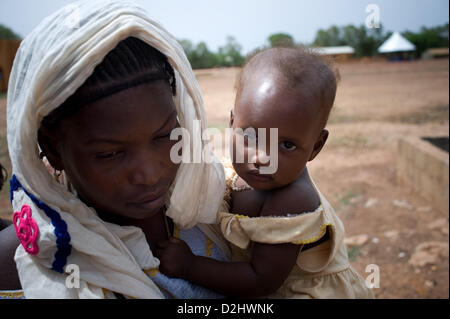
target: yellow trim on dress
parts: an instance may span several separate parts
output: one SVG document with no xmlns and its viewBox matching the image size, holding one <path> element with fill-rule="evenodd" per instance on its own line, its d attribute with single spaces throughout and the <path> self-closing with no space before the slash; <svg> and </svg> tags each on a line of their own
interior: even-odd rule
<svg viewBox="0 0 450 319">
<path fill-rule="evenodd" d="M 292 242 L 294 244 L 309 244 L 317 241 L 324 236 L 326 232 L 327 226 L 334 226 L 330 223 L 326 223 L 326 224 L 321 225 L 319 234 L 310 238 L 305 240 L 301 240 Z"/>
<path fill-rule="evenodd" d="M 177 225 L 174 225 L 174 228 L 173 235 L 175 238 L 179 238 L 179 231 L 180 231 Z"/>
<path fill-rule="evenodd" d="M 323 207 L 321 203 L 314 211 L 300 213 L 300 214 L 279 215 L 269 216 L 258 216 L 252 217 L 245 215 L 225 212 L 223 213 L 233 215 L 232 219 L 227 224 L 227 233 L 223 235 L 229 234 L 230 230 L 230 222 L 234 219 L 243 219 L 247 218 L 252 219 L 264 219 L 269 218 L 267 219 L 274 218 L 272 219 L 281 218 L 290 218 L 297 217 L 303 215 L 309 214 L 316 213 L 323 211 Z M 289 242 L 298 245 L 310 244 L 315 242 L 321 239 L 325 235 L 328 226 L 335 226 L 331 223 L 326 223 L 321 225 L 318 234 L 312 237 L 305 239 L 294 241 Z"/>
<path fill-rule="evenodd" d="M 212 256 L 213 243 L 211 239 L 208 237 L 206 237 L 205 241 L 206 245 L 205 250 L 205 255 L 208 257 Z"/>
<path fill-rule="evenodd" d="M 158 273 L 159 272 L 158 268 L 149 268 L 151 269 L 147 269 L 143 271 L 148 275 L 152 277 L 155 277 Z"/>
</svg>

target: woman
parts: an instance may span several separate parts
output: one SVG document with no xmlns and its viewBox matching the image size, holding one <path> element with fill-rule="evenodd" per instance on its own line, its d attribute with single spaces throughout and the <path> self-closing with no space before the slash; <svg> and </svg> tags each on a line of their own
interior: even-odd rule
<svg viewBox="0 0 450 319">
<path fill-rule="evenodd" d="M 201 120 L 201 130 L 207 127 L 200 90 L 183 50 L 176 40 L 131 1 L 98 2 L 80 1 L 49 16 L 23 41 L 15 59 L 8 94 L 8 143 L 13 169 L 11 188 L 11 197 L 15 215 L 15 230 L 21 242 L 14 256 L 21 284 L 26 298 L 98 298 L 123 296 L 132 298 L 197 297 L 197 287 L 189 287 L 187 295 L 177 294 L 186 290 L 187 283 L 168 279 L 156 273 L 159 262 L 152 253 L 156 238 L 166 239 L 173 235 L 191 239 L 191 245 L 196 246 L 206 242 L 211 249 L 198 251 L 221 259 L 227 256 L 227 247 L 209 224 L 216 223 L 216 213 L 221 202 L 225 187 L 223 169 L 218 163 L 177 164 L 170 161 L 170 148 L 176 142 L 169 140 L 170 130 L 179 125 L 187 130 L 192 137 L 189 141 L 183 140 L 183 147 L 192 148 L 193 143 L 193 120 Z M 67 280 L 72 271 L 72 263 L 79 268 L 79 288 L 68 287 Z M 42 159 L 44 155 L 56 172 L 62 169 L 62 174 L 53 179 Z M 151 49 L 155 51 L 156 63 L 146 61 Z M 159 78 L 154 76 L 155 64 L 165 75 Z M 22 223 L 29 232 L 28 237 L 20 233 Z M 9 253 L 14 244 L 0 249 Z M 211 296 L 202 291 L 199 296 Z M 146 144 L 143 136 L 152 142 Z M 57 113 L 64 108 L 63 115 Z M 90 153 L 91 145 L 96 149 Z"/>
</svg>

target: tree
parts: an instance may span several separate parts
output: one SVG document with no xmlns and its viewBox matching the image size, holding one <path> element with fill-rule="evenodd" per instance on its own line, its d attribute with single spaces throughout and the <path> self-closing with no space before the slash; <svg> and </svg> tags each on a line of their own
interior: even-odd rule
<svg viewBox="0 0 450 319">
<path fill-rule="evenodd" d="M 343 27 L 343 42 L 347 45 L 352 46 L 355 50 L 355 55 L 360 57 L 363 56 L 373 56 L 377 54 L 377 50 L 379 46 L 383 43 L 386 38 L 383 34 L 383 28 L 381 24 L 379 28 L 372 28 L 368 29 L 363 25 L 356 27 L 352 25 L 347 26 Z"/>
<path fill-rule="evenodd" d="M 202 42 L 198 43 L 191 55 L 191 59 L 190 61 L 192 65 L 192 67 L 196 69 L 209 68 L 216 66 L 217 66 L 217 58 L 215 54 L 209 51 L 209 50 L 205 42 Z"/>
<path fill-rule="evenodd" d="M 218 55 L 218 61 L 220 66 L 240 66 L 244 63 L 244 58 L 241 54 L 242 47 L 233 36 L 227 36 L 225 46 L 219 48 Z"/>
<path fill-rule="evenodd" d="M 312 45 L 325 47 L 330 46 L 340 46 L 347 45 L 355 48 L 355 56 L 373 56 L 377 54 L 377 49 L 387 37 L 383 33 L 383 27 L 377 28 L 367 29 L 363 24 L 358 27 L 353 25 L 348 25 L 346 26 L 332 26 L 326 30 L 319 29 Z"/>
<path fill-rule="evenodd" d="M 421 28 L 420 32 L 416 33 L 410 31 L 406 31 L 402 34 L 406 38 L 416 46 L 416 56 L 420 57 L 424 51 L 430 48 L 443 47 L 449 47 L 449 25 L 448 23 L 444 25 L 429 28 L 425 27 Z"/>
<path fill-rule="evenodd" d="M 20 39 L 21 37 L 9 28 L 1 24 L 0 25 L 0 39 L 12 39 L 10 40 Z"/>
<path fill-rule="evenodd" d="M 239 66 L 243 64 L 245 58 L 241 54 L 242 47 L 233 36 L 228 36 L 226 39 L 226 43 L 224 46 L 220 47 L 217 53 L 211 52 L 208 48 L 205 42 L 201 42 L 195 45 L 189 40 L 185 39 L 178 40 L 182 47 L 193 69 L 209 68 L 219 66 Z"/>
<path fill-rule="evenodd" d="M 218 60 L 216 54 L 210 52 L 205 42 L 201 42 L 194 46 L 194 44 L 189 40 L 183 39 L 179 41 L 193 69 L 211 68 L 218 65 Z"/>
<path fill-rule="evenodd" d="M 318 46 L 340 46 L 345 44 L 343 38 L 342 40 L 341 31 L 337 26 L 331 26 L 328 30 L 324 30 L 320 29 L 317 31 L 315 41 L 314 39 L 313 45 Z"/>
<path fill-rule="evenodd" d="M 271 47 L 293 47 L 295 46 L 293 38 L 291 35 L 284 33 L 277 33 L 269 36 L 268 40 L 270 44 Z"/>
<path fill-rule="evenodd" d="M 189 57 L 192 53 L 194 50 L 193 45 L 191 41 L 186 39 L 182 39 L 178 41 L 183 48 L 183 49 L 185 53 L 189 60 Z"/>
</svg>

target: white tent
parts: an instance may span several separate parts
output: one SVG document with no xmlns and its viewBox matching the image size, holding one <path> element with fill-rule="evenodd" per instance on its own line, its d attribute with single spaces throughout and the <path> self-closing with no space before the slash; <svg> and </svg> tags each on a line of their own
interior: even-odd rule
<svg viewBox="0 0 450 319">
<path fill-rule="evenodd" d="M 395 32 L 378 48 L 378 52 L 381 53 L 403 52 L 411 51 L 415 51 L 416 47 L 399 33 Z"/>
</svg>

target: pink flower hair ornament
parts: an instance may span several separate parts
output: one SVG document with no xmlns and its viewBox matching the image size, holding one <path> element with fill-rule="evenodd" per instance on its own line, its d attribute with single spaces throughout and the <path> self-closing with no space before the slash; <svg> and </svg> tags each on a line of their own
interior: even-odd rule
<svg viewBox="0 0 450 319">
<path fill-rule="evenodd" d="M 38 254 L 39 250 L 37 243 L 39 231 L 36 221 L 32 217 L 32 212 L 31 207 L 27 205 L 23 205 L 20 212 L 14 212 L 13 217 L 13 222 L 16 232 L 17 237 L 27 253 L 34 255 Z"/>
</svg>

